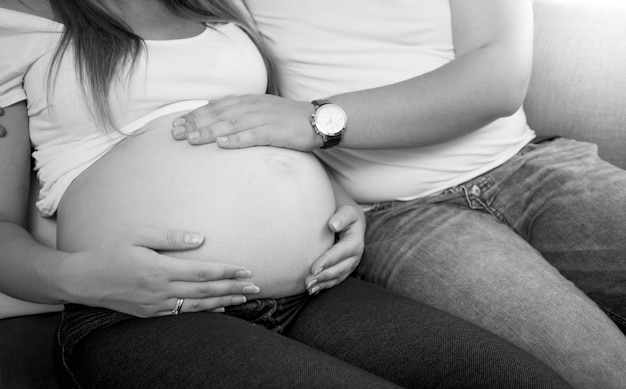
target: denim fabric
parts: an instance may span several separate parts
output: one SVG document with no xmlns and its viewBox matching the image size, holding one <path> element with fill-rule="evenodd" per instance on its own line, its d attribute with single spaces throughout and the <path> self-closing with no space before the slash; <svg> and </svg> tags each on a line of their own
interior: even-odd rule
<svg viewBox="0 0 626 389">
<path fill-rule="evenodd" d="M 228 310 L 246 321 L 232 315 L 213 313 L 194 313 L 146 319 L 140 319 L 105 310 L 73 306 L 66 308 L 60 327 L 56 355 L 59 379 L 63 387 L 102 388 L 337 388 L 349 387 L 368 388 L 406 387 L 441 388 L 570 388 L 565 381 L 537 359 L 498 337 L 451 315 L 351 277 L 341 284 L 314 297 L 298 296 L 275 302 L 264 300 Z M 274 331 L 250 322 L 258 319 L 269 325 Z M 276 333 L 280 327 L 284 335 Z"/>
<path fill-rule="evenodd" d="M 434 196 L 407 202 L 389 202 L 376 204 L 367 214 L 366 250 L 358 271 L 358 277 L 459 316 L 499 335 L 540 358 L 575 386 L 583 388 L 626 388 L 626 337 L 597 305 L 606 310 L 617 323 L 626 317 L 626 172 L 599 159 L 594 145 L 560 138 L 551 141 L 528 145 L 513 158 L 501 166 L 464 184 Z"/>
<path fill-rule="evenodd" d="M 240 305 L 227 307 L 225 309 L 225 313 L 264 327 L 275 332 L 280 333 L 293 321 L 300 310 L 311 297 L 307 292 L 300 295 L 277 299 L 262 299 L 252 300 Z"/>
<path fill-rule="evenodd" d="M 62 324 L 59 329 L 59 344 L 64 351 L 66 357 L 71 355 L 76 344 L 92 332 L 135 317 L 126 314 L 105 309 L 74 304 L 67 304 L 62 313 Z M 301 308 L 311 296 L 304 293 L 300 295 L 277 299 L 261 299 L 253 300 L 237 306 L 226 307 L 225 314 L 234 316 L 262 326 L 277 333 L 281 333 L 285 326 L 290 323 Z"/>
</svg>

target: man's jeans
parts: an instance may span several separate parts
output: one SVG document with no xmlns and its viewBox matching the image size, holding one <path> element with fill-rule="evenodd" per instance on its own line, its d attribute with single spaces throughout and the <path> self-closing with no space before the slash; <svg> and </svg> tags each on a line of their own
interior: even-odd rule
<svg viewBox="0 0 626 389">
<path fill-rule="evenodd" d="M 378 203 L 367 214 L 366 251 L 357 273 L 361 278 L 457 315 L 494 332 L 536 355 L 576 386 L 588 388 L 626 387 L 626 338 L 598 306 L 606 310 L 616 322 L 626 323 L 626 177 L 626 172 L 599 159 L 594 145 L 562 139 L 536 144 L 530 144 L 505 164 L 481 176 L 438 195 L 412 201 Z"/>
</svg>

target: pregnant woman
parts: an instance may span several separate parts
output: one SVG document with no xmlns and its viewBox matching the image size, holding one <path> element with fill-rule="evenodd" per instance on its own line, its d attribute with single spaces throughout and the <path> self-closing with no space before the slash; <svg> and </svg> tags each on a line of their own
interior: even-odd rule
<svg viewBox="0 0 626 389">
<path fill-rule="evenodd" d="M 172 119 L 223 95 L 273 92 L 268 65 L 255 34 L 227 1 L 30 1 L 2 0 L 0 4 L 0 52 L 0 102 L 7 110 L 0 124 L 8 130 L 0 142 L 0 228 L 3 275 L 0 281 L 1 290 L 23 299 L 66 303 L 56 341 L 59 379 L 64 387 L 369 387 L 418 386 L 459 387 L 459 383 L 475 387 L 568 387 L 557 375 L 534 358 L 497 337 L 452 316 L 351 278 L 317 295 L 323 280 L 343 281 L 358 260 L 363 238 L 363 217 L 354 210 L 335 211 L 346 199 L 335 191 L 324 170 L 310 154 L 268 147 L 231 152 L 211 146 L 192 148 L 169 137 Z M 102 305 L 86 306 L 87 299 L 51 301 L 23 286 L 36 280 L 43 290 L 72 289 L 57 280 L 90 283 L 90 276 L 56 278 L 41 273 L 74 274 L 78 262 L 101 263 L 102 270 L 143 259 L 161 260 L 165 254 L 182 262 L 213 264 L 197 273 L 199 279 L 210 279 L 201 295 L 235 296 L 221 304 L 202 305 L 202 299 L 175 298 L 145 319 Z M 31 146 L 41 187 L 37 204 L 41 214 L 58 217 L 57 251 L 36 244 L 23 228 Z M 197 231 L 200 235 L 186 233 L 189 250 L 182 251 L 177 232 L 169 233 L 169 244 L 152 244 L 150 239 L 128 246 L 140 231 Z M 94 270 L 94 295 L 107 294 Z M 349 244 L 333 245 L 335 231 L 342 231 Z M 163 273 L 147 271 L 140 287 Z M 171 282 L 183 296 L 185 282 Z M 336 258 L 320 265 L 319 258 Z M 200 246 L 198 236 L 208 237 Z M 332 231 L 326 225 L 338 223 Z"/>
</svg>

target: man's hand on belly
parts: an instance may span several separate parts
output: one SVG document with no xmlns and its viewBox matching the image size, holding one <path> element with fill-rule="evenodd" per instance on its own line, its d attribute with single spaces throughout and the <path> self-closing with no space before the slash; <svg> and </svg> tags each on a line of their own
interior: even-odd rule
<svg viewBox="0 0 626 389">
<path fill-rule="evenodd" d="M 321 290 L 330 288 L 342 282 L 357 268 L 364 250 L 365 218 L 363 211 L 355 206 L 347 205 L 340 208 L 330 219 L 328 225 L 332 232 L 338 235 L 339 239 L 332 247 L 313 263 L 310 275 L 305 278 L 305 285 L 309 294 L 318 294 Z"/>
<path fill-rule="evenodd" d="M 231 96 L 213 100 L 206 105 L 178 118 L 173 121 L 172 136 L 178 140 L 186 139 L 189 143 L 198 145 L 216 142 L 219 147 L 229 149 L 243 148 L 255 146 L 272 146 L 307 152 L 322 147 L 322 139 L 314 131 L 310 121 L 311 116 L 314 111 L 313 105 L 307 102 L 298 102 L 272 95 L 246 95 L 244 96 Z"/>
</svg>

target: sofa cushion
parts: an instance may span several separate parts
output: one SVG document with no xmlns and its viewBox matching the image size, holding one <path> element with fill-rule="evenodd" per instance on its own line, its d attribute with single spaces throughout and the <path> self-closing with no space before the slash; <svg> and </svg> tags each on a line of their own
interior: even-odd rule
<svg viewBox="0 0 626 389">
<path fill-rule="evenodd" d="M 533 71 L 525 106 L 530 126 L 541 135 L 558 135 L 592 142 L 600 145 L 600 155 L 606 160 L 626 169 L 626 38 L 626 0 L 534 0 L 535 22 L 535 41 Z"/>
</svg>

